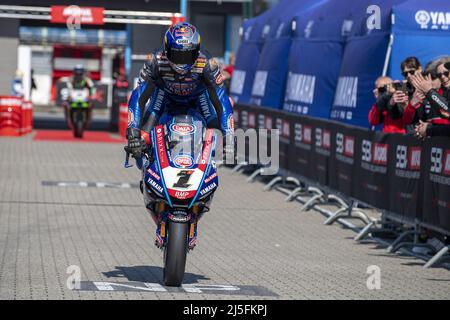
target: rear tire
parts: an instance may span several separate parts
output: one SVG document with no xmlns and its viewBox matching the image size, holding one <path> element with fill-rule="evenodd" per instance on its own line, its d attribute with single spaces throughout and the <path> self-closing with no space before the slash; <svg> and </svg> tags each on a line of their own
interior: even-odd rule
<svg viewBox="0 0 450 320">
<path fill-rule="evenodd" d="M 181 286 L 184 276 L 187 252 L 188 250 L 188 231 L 189 223 L 180 223 L 169 221 L 168 226 L 167 244 L 164 250 L 164 284 L 167 286 L 172 286 L 177 287 Z"/>
</svg>

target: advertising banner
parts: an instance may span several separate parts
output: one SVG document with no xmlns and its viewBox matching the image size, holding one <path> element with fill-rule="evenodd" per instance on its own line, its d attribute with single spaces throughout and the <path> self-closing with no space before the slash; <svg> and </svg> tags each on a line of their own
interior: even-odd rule
<svg viewBox="0 0 450 320">
<path fill-rule="evenodd" d="M 448 138 L 438 137 L 426 143 L 425 147 L 423 172 L 424 178 L 424 188 L 423 192 L 425 196 L 423 206 L 422 216 L 423 221 L 432 225 L 437 226 L 447 231 L 450 231 L 450 144 Z"/>
<path fill-rule="evenodd" d="M 421 204 L 423 200 L 423 181 L 421 173 L 421 166 L 423 154 L 422 146 L 422 142 L 414 137 L 408 135 L 392 134 L 388 136 L 389 154 L 388 153 L 389 164 L 388 172 L 389 170 L 388 182 L 390 189 L 389 196 L 389 210 L 411 219 L 421 218 Z"/>
<path fill-rule="evenodd" d="M 356 164 L 355 166 L 356 156 L 356 137 L 359 136 L 361 130 L 357 128 L 340 124 L 333 123 L 331 127 L 331 132 L 333 144 L 328 175 L 329 183 L 330 187 L 346 195 L 353 195 L 354 193 L 353 187 L 355 180 Z"/>
<path fill-rule="evenodd" d="M 51 17 L 50 22 L 55 23 L 66 23 L 75 25 L 78 24 L 104 25 L 104 8 L 100 7 L 81 7 L 73 5 L 71 6 L 51 6 Z"/>
</svg>

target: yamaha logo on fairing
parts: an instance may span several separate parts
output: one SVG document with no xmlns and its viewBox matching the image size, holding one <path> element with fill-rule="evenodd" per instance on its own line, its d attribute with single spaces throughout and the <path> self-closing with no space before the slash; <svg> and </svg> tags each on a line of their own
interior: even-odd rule
<svg viewBox="0 0 450 320">
<path fill-rule="evenodd" d="M 217 188 L 217 184 L 214 182 L 209 186 L 200 191 L 200 195 L 202 195 L 202 196 L 213 190 L 216 186 Z"/>
<path fill-rule="evenodd" d="M 153 180 L 154 179 L 149 178 L 148 181 L 149 184 L 155 189 L 161 193 L 163 193 L 163 189 L 158 183 Z"/>
<path fill-rule="evenodd" d="M 450 12 L 442 12 L 430 11 L 420 10 L 416 12 L 415 17 L 416 22 L 420 25 L 421 29 L 428 29 L 431 21 L 431 29 L 437 29 L 448 30 L 450 23 Z"/>
</svg>

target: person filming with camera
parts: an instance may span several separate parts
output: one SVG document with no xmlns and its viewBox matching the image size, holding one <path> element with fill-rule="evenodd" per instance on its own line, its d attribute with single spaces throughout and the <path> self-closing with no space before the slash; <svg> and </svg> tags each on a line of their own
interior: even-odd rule
<svg viewBox="0 0 450 320">
<path fill-rule="evenodd" d="M 383 125 L 382 131 L 385 133 L 405 133 L 404 125 L 402 117 L 404 107 L 405 107 L 408 101 L 408 98 L 403 91 L 397 90 L 403 85 L 399 82 L 395 82 L 389 77 L 382 76 L 377 79 L 375 83 L 374 95 L 376 99 L 376 101 L 369 112 L 368 118 L 369 122 L 372 126 Z"/>
</svg>

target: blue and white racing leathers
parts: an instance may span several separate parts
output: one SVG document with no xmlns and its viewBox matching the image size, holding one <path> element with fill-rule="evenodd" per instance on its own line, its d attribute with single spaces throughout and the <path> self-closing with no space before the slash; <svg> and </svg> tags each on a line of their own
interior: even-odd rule
<svg viewBox="0 0 450 320">
<path fill-rule="evenodd" d="M 154 126 L 158 124 L 163 113 L 173 111 L 178 112 L 189 109 L 194 108 L 203 116 L 208 127 L 220 129 L 225 137 L 234 133 L 233 112 L 231 102 L 224 89 L 222 76 L 217 62 L 201 50 L 198 58 L 190 71 L 182 75 L 174 71 L 171 67 L 168 60 L 162 51 L 157 51 L 151 54 L 141 70 L 138 85 L 133 91 L 129 100 L 129 115 L 128 128 L 141 129 L 149 132 Z"/>
</svg>

